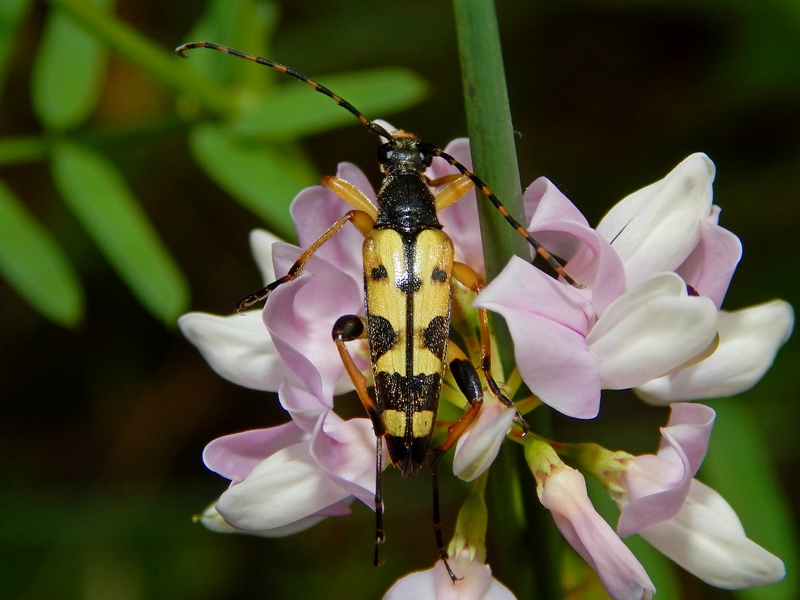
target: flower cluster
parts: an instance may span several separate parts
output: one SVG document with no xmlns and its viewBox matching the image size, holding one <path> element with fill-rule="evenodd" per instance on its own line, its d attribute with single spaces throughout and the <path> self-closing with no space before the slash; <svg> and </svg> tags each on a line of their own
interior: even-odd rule
<svg viewBox="0 0 800 600">
<path fill-rule="evenodd" d="M 644 400 L 656 404 L 729 396 L 748 390 L 763 376 L 792 329 L 793 313 L 787 302 L 775 301 L 730 313 L 719 309 L 741 254 L 741 244 L 736 236 L 718 225 L 719 208 L 712 204 L 713 163 L 703 154 L 693 154 L 664 178 L 622 199 L 593 230 L 573 204 L 546 178 L 537 179 L 524 193 L 526 212 L 530 217 L 529 231 L 552 251 L 568 260 L 570 274 L 587 287 L 583 291 L 564 286 L 520 259 L 512 259 L 502 273 L 484 290 L 476 304 L 504 315 L 514 336 L 515 356 L 523 378 L 543 402 L 569 416 L 588 419 L 597 415 L 601 389 L 634 389 Z M 548 353 L 541 353 L 534 343 L 548 339 Z"/>
<path fill-rule="evenodd" d="M 520 439 L 542 503 L 549 510 L 565 538 L 596 572 L 604 588 L 615 599 L 650 598 L 655 586 L 620 537 L 637 533 L 678 564 L 712 585 L 734 589 L 770 583 L 783 577 L 783 562 L 748 539 L 726 500 L 694 478 L 705 454 L 715 414 L 708 407 L 683 401 L 732 395 L 750 388 L 766 371 L 794 325 L 791 307 L 780 300 L 731 313 L 719 309 L 742 250 L 738 238 L 718 225 L 719 209 L 712 205 L 713 163 L 703 154 L 689 156 L 663 179 L 621 200 L 594 229 L 555 185 L 540 177 L 523 194 L 529 231 L 550 250 L 568 261 L 568 272 L 586 288 L 574 289 L 515 257 L 472 303 L 500 314 L 510 324 L 519 376 L 543 403 L 573 418 L 593 418 L 598 412 L 602 389 L 633 389 L 645 402 L 674 405 L 657 454 L 636 457 L 590 444 L 556 444 L 530 434 Z M 333 412 L 333 396 L 353 389 L 329 332 L 339 315 L 364 314 L 361 234 L 348 226 L 318 249 L 299 278 L 276 289 L 263 310 L 225 317 L 191 312 L 180 319 L 181 330 L 220 375 L 243 386 L 275 392 L 292 420 L 280 426 L 230 435 L 211 442 L 203 453 L 206 466 L 230 480 L 230 486 L 201 518 L 209 529 L 281 537 L 307 528 L 327 517 L 346 515 L 354 497 L 373 507 L 375 438 L 368 418 L 343 420 Z M 485 519 L 460 519 L 450 551 L 452 567 L 465 579 L 453 585 L 442 565 L 400 579 L 385 597 L 513 598 L 484 565 Z M 455 448 L 454 472 L 464 480 L 481 482 L 509 431 L 515 414 L 488 395 L 479 417 Z M 306 247 L 350 208 L 331 191 L 321 185 L 300 192 L 291 207 L 301 247 Z M 439 215 L 454 243 L 457 258 L 484 274 L 475 196 L 474 191 Z M 288 270 L 301 251 L 260 230 L 250 235 L 253 251 L 266 283 Z M 621 508 L 616 532 L 592 507 L 581 470 L 598 478 Z M 353 165 L 341 164 L 337 173 L 374 200 L 375 195 L 365 176 Z M 358 369 L 370 378 L 367 342 L 351 343 Z M 445 151 L 469 166 L 468 141 L 456 140 Z M 431 180 L 455 171 L 435 160 Z M 506 391 L 512 396 L 516 389 L 511 376 Z M 446 385 L 442 398 L 456 397 Z"/>
</svg>

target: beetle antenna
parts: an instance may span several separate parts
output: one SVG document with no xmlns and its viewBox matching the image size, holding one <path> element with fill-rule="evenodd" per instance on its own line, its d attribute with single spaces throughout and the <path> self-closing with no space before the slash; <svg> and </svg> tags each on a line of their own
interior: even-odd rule
<svg viewBox="0 0 800 600">
<path fill-rule="evenodd" d="M 398 138 L 380 125 L 368 119 L 350 103 L 302 73 L 283 64 L 258 56 L 245 53 L 230 47 L 212 42 L 190 42 L 178 46 L 174 51 L 181 57 L 188 58 L 185 51 L 200 48 L 207 48 L 221 52 L 265 66 L 304 82 L 331 99 L 357 117 L 361 124 L 371 132 L 388 140 L 394 140 Z M 531 236 L 519 222 L 510 215 L 505 207 L 483 181 L 453 157 L 433 146 L 433 155 L 441 157 L 470 179 L 492 203 L 500 213 L 536 251 L 567 283 L 579 289 L 586 287 L 575 281 L 565 270 L 562 264 L 545 248 Z"/>
<path fill-rule="evenodd" d="M 366 127 L 370 132 L 390 140 L 394 139 L 393 135 L 386 131 L 384 127 L 369 120 L 357 109 L 351 104 L 328 89 L 301 73 L 287 66 L 262 57 L 245 53 L 230 47 L 212 42 L 193 42 L 180 45 L 175 50 L 176 54 L 187 59 L 186 50 L 201 48 L 207 48 L 215 50 L 265 66 L 295 78 L 309 85 L 319 92 L 329 97 L 358 118 L 362 125 Z"/>
<path fill-rule="evenodd" d="M 568 274 L 561 263 L 551 253 L 526 231 L 524 227 L 513 217 L 509 213 L 503 204 L 494 194 L 483 181 L 452 156 L 434 147 L 432 154 L 444 159 L 472 181 L 475 185 L 490 201 L 505 219 L 536 251 L 569 285 L 582 290 L 586 286 L 579 283 Z"/>
</svg>

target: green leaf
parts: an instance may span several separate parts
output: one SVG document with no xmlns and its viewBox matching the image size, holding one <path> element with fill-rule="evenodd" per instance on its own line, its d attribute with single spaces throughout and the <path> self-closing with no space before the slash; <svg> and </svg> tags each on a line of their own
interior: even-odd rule
<svg viewBox="0 0 800 600">
<path fill-rule="evenodd" d="M 151 41 L 134 28 L 94 5 L 88 0 L 49 0 L 50 5 L 62 10 L 99 40 L 133 64 L 141 67 L 151 76 L 188 95 L 216 114 L 227 115 L 237 108 L 235 100 L 230 93 L 215 82 L 199 76 L 182 63 L 181 59 L 161 45 Z"/>
<path fill-rule="evenodd" d="M 43 160 L 49 156 L 49 145 L 48 141 L 45 137 L 25 136 L 9 137 L 0 138 L 0 165 L 11 164 Z"/>
<path fill-rule="evenodd" d="M 318 178 L 302 156 L 290 147 L 243 141 L 220 127 L 212 125 L 202 125 L 194 128 L 190 135 L 190 144 L 193 155 L 210 177 L 245 207 L 263 219 L 271 231 L 287 240 L 296 240 L 296 235 L 289 211 L 289 203 L 301 189 L 318 183 Z"/>
<path fill-rule="evenodd" d="M 710 402 L 717 413 L 709 451 L 703 465 L 699 478 L 718 491 L 734 508 L 744 527 L 748 537 L 784 561 L 787 574 L 784 580 L 774 585 L 736 592 L 737 596 L 751 600 L 788 600 L 800 597 L 798 570 L 800 563 L 794 524 L 791 518 L 788 504 L 782 492 L 764 440 L 757 426 L 758 421 L 741 399 L 728 399 Z"/>
<path fill-rule="evenodd" d="M 32 75 L 32 96 L 34 108 L 39 118 L 48 128 L 61 131 L 77 127 L 89 117 L 94 109 L 100 94 L 106 63 L 107 53 L 104 46 L 77 24 L 62 9 L 54 8 L 48 15 L 43 37 L 36 58 Z M 95 4 L 106 9 L 111 3 L 107 0 L 94 0 Z"/>
<path fill-rule="evenodd" d="M 188 286 L 180 270 L 116 169 L 108 160 L 94 151 L 74 144 L 61 143 L 54 146 L 52 167 L 55 182 L 68 205 L 114 268 L 148 310 L 166 324 L 172 325 L 180 314 L 185 311 L 188 303 Z"/>
<path fill-rule="evenodd" d="M 356 117 L 330 99 L 298 82 L 290 82 L 267 95 L 233 123 L 232 130 L 243 135 L 266 138 L 275 141 L 290 140 L 329 130 L 335 127 L 358 123 Z M 419 102 L 426 93 L 426 83 L 412 71 L 399 68 L 386 68 L 359 72 L 327 76 L 323 80 L 325 86 L 355 106 L 369 118 L 378 117 L 409 108 Z"/>
<path fill-rule="evenodd" d="M 0 90 L 2 90 L 5 80 L 6 71 L 13 52 L 18 49 L 16 42 L 19 27 L 28 11 L 31 4 L 31 0 L 4 0 L 0 5 Z"/>
<path fill-rule="evenodd" d="M 10 284 L 41 314 L 59 324 L 73 327 L 82 317 L 84 306 L 84 296 L 77 276 L 63 251 L 55 240 L 34 218 L 8 188 L 0 182 L 0 271 Z"/>
</svg>

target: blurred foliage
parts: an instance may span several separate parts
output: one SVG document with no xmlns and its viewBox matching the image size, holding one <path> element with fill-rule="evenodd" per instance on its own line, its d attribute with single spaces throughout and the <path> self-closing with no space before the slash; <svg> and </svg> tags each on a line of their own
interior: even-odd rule
<svg viewBox="0 0 800 600">
<path fill-rule="evenodd" d="M 237 299 L 262 283 L 249 257 L 247 232 L 264 226 L 292 239 L 287 206 L 296 192 L 345 160 L 357 163 L 377 182 L 373 139 L 345 111 L 303 85 L 264 68 L 214 52 L 197 50 L 185 62 L 171 52 L 181 42 L 207 38 L 288 63 L 336 90 L 371 117 L 382 117 L 441 146 L 466 132 L 453 17 L 448 3 L 295 0 L 281 5 L 253 0 L 190 2 L 55 0 L 4 0 L 0 5 L 0 334 L 0 458 L 3 517 L 0 521 L 0 596 L 15 598 L 376 598 L 408 570 L 427 568 L 433 559 L 428 483 L 387 475 L 386 567 L 371 568 L 372 513 L 365 507 L 291 538 L 271 540 L 213 534 L 190 521 L 226 484 L 204 470 L 199 458 L 204 443 L 226 433 L 285 421 L 271 396 L 237 388 L 214 375 L 191 346 L 166 327 L 191 307 L 226 314 Z M 578 3 L 499 2 L 498 15 L 523 185 L 547 174 L 595 223 L 616 199 L 661 177 L 690 152 L 705 150 L 717 164 L 716 201 L 723 209 L 721 224 L 741 237 L 746 251 L 724 305 L 732 310 L 779 296 L 800 307 L 800 263 L 794 239 L 800 218 L 800 7 L 794 2 L 608 0 Z M 797 541 L 800 391 L 794 372 L 799 344 L 791 339 L 764 380 L 742 397 L 715 402 L 719 417 L 702 478 L 720 490 L 737 511 L 751 537 L 787 561 L 788 579 L 779 585 L 745 593 L 711 589 L 644 549 L 640 555 L 660 587 L 659 598 L 794 598 L 797 594 Z M 563 440 L 588 439 L 634 452 L 653 451 L 667 413 L 613 392 L 591 425 L 554 416 L 554 435 Z M 525 580 L 535 544 L 504 529 L 490 521 L 490 560 L 494 573 L 512 588 Z M 496 512 L 538 510 L 525 481 L 489 496 Z M 464 491 L 459 482 L 442 477 L 446 536 Z M 566 559 L 567 575 L 580 582 L 588 577 L 580 560 Z"/>
<path fill-rule="evenodd" d="M 314 169 L 291 143 L 307 134 L 322 132 L 347 121 L 347 115 L 336 106 L 290 86 L 288 91 L 269 89 L 266 69 L 242 68 L 215 71 L 214 65 L 223 63 L 222 56 L 201 58 L 195 67 L 179 65 L 174 56 L 111 14 L 107 0 L 53 0 L 46 17 L 31 74 L 31 98 L 34 111 L 44 130 L 41 135 L 27 135 L 26 145 L 13 138 L 0 149 L 5 163 L 25 162 L 31 145 L 41 148 L 43 160 L 53 160 L 53 179 L 66 204 L 123 281 L 154 316 L 171 325 L 188 307 L 188 286 L 184 276 L 114 164 L 92 150 L 65 143 L 64 138 L 78 142 L 97 129 L 88 122 L 97 109 L 106 70 L 108 46 L 135 61 L 145 72 L 175 89 L 183 103 L 174 115 L 188 126 L 193 155 L 209 176 L 286 239 L 294 237 L 287 207 L 295 193 L 317 180 Z M 425 86 L 413 72 L 394 69 L 349 74 L 332 79 L 331 84 L 368 111 L 388 113 L 419 101 Z M 264 2 L 211 2 L 192 33 L 213 39 L 229 38 L 235 46 L 255 39 L 262 50 L 277 18 L 277 6 Z M 23 265 L 28 274 L 26 282 L 15 273 L 21 269 L 4 268 L 8 281 L 44 315 L 64 325 L 75 325 L 82 316 L 80 300 L 73 300 L 69 312 L 42 308 L 37 291 L 46 288 L 50 273 L 24 263 L 29 260 L 19 245 L 6 250 L 0 265 Z M 71 287 L 77 287 L 69 262 L 43 227 L 34 234 L 27 228 L 17 232 L 29 246 L 44 239 L 51 252 L 50 269 L 59 269 L 56 278 L 69 279 Z M 24 6 L 11 7 L 8 20 L 17 22 L 4 29 L 6 53 L 13 52 Z M 12 194 L 5 194 L 5 203 L 23 219 L 34 221 Z M 114 139 L 115 130 L 102 130 L 103 138 Z"/>
</svg>

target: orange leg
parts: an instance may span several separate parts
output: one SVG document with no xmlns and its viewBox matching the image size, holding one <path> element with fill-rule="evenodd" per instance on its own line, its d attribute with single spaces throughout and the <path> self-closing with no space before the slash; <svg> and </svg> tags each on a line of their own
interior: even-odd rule
<svg viewBox="0 0 800 600">
<path fill-rule="evenodd" d="M 381 483 L 383 453 L 382 444 L 384 429 L 376 404 L 367 391 L 367 381 L 363 374 L 359 371 L 346 347 L 345 342 L 367 338 L 366 325 L 363 319 L 354 315 L 347 315 L 337 319 L 332 331 L 332 336 L 346 370 L 354 385 L 356 392 L 373 424 L 374 432 L 376 436 L 376 488 L 374 502 L 376 518 L 375 533 L 375 550 L 373 564 L 378 567 L 383 564 L 379 557 L 379 550 L 381 545 L 385 540 L 385 534 L 383 523 L 382 482 Z"/>
<path fill-rule="evenodd" d="M 332 337 L 345 368 L 353 383 L 356 392 L 373 424 L 376 436 L 381 437 L 384 433 L 383 425 L 379 417 L 377 405 L 370 395 L 367 389 L 367 380 L 356 365 L 345 343 L 359 339 L 366 339 L 367 335 L 366 324 L 363 318 L 353 315 L 346 315 L 339 318 L 334 325 L 332 331 Z"/>
<path fill-rule="evenodd" d="M 501 390 L 491 373 L 492 358 L 491 353 L 491 340 L 489 331 L 488 314 L 485 309 L 478 309 L 481 341 L 481 357 L 480 368 L 486 378 L 487 384 L 492 393 L 506 406 L 513 407 L 513 403 Z M 483 287 L 483 283 L 477 273 L 465 263 L 455 262 L 452 271 L 452 278 L 476 293 L 480 293 Z M 527 431 L 527 425 L 518 412 L 517 416 L 524 430 Z"/>
<path fill-rule="evenodd" d="M 464 413 L 458 421 L 449 427 L 447 436 L 443 443 L 432 452 L 436 456 L 432 460 L 438 461 L 458 440 L 476 420 L 483 402 L 483 390 L 480 380 L 474 367 L 460 347 L 449 339 L 447 348 L 448 365 L 454 377 L 459 388 L 469 402 Z"/>
<path fill-rule="evenodd" d="M 329 188 L 346 202 L 355 208 L 368 214 L 373 220 L 377 219 L 378 214 L 377 209 L 367 196 L 351 183 L 345 180 L 331 176 L 325 176 L 322 180 L 323 185 Z"/>
<path fill-rule="evenodd" d="M 449 175 L 427 182 L 430 187 L 436 187 L 447 184 L 445 188 L 439 191 L 436 196 L 436 202 L 435 207 L 438 212 L 448 207 L 464 196 L 468 192 L 473 188 L 473 183 L 469 178 L 463 175 Z"/>
<path fill-rule="evenodd" d="M 351 222 L 363 235 L 367 235 L 372 229 L 375 221 L 365 212 L 358 210 L 351 210 L 333 224 L 299 256 L 287 274 L 274 282 L 249 295 L 237 303 L 235 311 L 239 312 L 267 298 L 272 291 L 281 285 L 295 279 L 300 273 L 310 258 L 319 248 L 342 228 L 346 223 Z"/>
<path fill-rule="evenodd" d="M 455 582 L 458 578 L 451 569 L 447 561 L 448 557 L 442 533 L 438 483 L 438 464 L 441 458 L 471 426 L 478 416 L 483 402 L 483 389 L 477 372 L 464 353 L 453 341 L 449 339 L 447 353 L 450 369 L 458 386 L 468 401 L 468 406 L 459 420 L 448 428 L 446 439 L 436 448 L 429 452 L 428 459 L 432 474 L 433 494 L 433 511 L 434 531 L 439 555 L 445 566 L 451 579 Z"/>
</svg>

